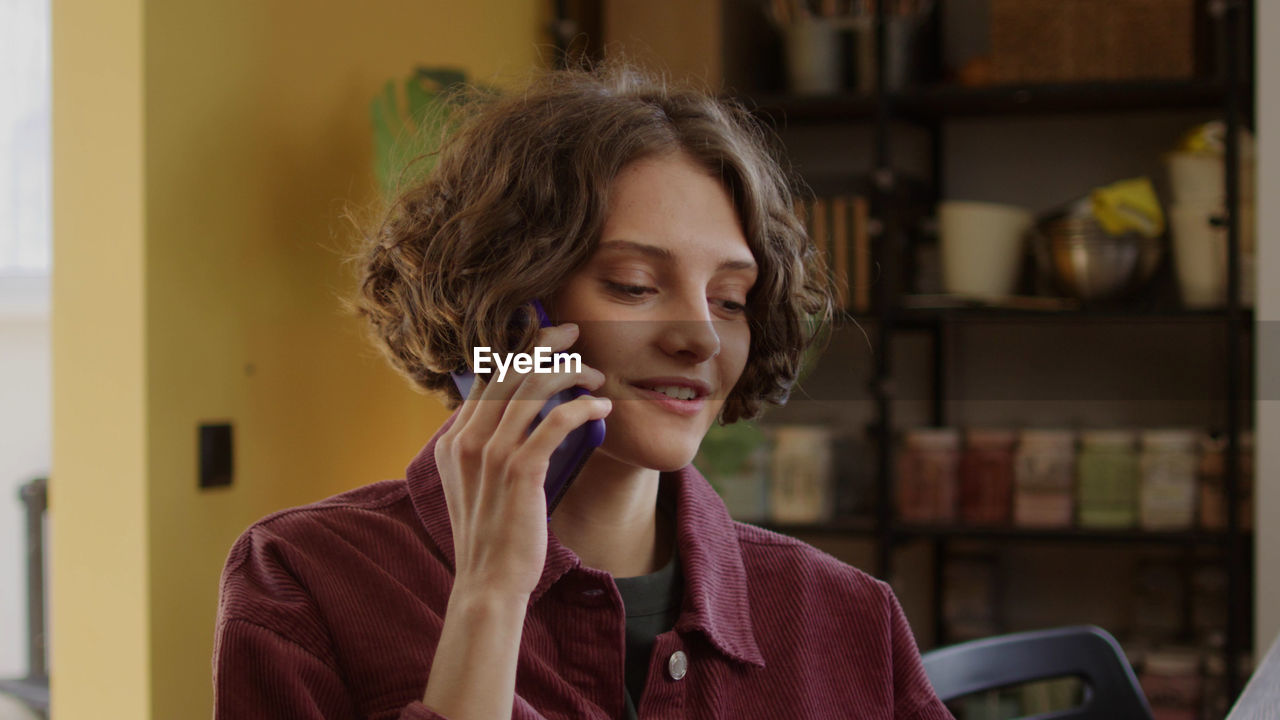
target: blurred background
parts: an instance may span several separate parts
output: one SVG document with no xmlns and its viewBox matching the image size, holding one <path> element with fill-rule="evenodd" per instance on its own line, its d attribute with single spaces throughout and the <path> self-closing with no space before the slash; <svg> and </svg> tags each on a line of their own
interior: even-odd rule
<svg viewBox="0 0 1280 720">
<path fill-rule="evenodd" d="M 1218 718 L 1280 629 L 1280 459 L 1266 441 L 1280 434 L 1277 379 L 1280 256 L 1260 240 L 1280 228 L 1275 208 L 1254 201 L 1280 188 L 1280 156 L 1267 143 L 1280 124 L 1280 58 L 1264 39 L 1280 30 L 1277 6 L 1240 0 L 705 0 L 684 3 L 611 0 L 223 4 L 4 0 L 0 12 L 0 369 L 0 718 L 51 702 L 57 717 L 184 718 L 208 715 L 218 576 L 233 539 L 262 515 L 396 476 L 448 414 L 392 372 L 339 304 L 354 280 L 345 255 L 375 208 L 404 103 L 422 109 L 451 78 L 502 88 L 565 59 L 622 57 L 741 101 L 773 130 L 807 189 L 798 205 L 839 289 L 842 315 L 789 404 L 751 425 L 712 430 L 698 461 L 737 517 L 795 535 L 894 584 L 922 647 L 1028 628 L 1095 622 L 1118 636 L 1167 717 Z"/>
</svg>

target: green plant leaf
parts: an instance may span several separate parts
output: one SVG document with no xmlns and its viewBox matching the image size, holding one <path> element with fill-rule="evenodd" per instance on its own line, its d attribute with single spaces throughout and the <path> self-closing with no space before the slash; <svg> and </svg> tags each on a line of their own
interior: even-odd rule
<svg viewBox="0 0 1280 720">
<path fill-rule="evenodd" d="M 754 424 L 744 421 L 725 426 L 712 425 L 704 437 L 699 449 L 700 467 L 710 480 L 728 477 L 741 472 L 748 463 L 753 452 L 765 443 L 765 436 L 762 430 Z"/>
<path fill-rule="evenodd" d="M 400 187 L 408 185 L 430 173 L 436 163 L 434 154 L 443 138 L 458 97 L 457 92 L 466 82 L 465 72 L 450 68 L 416 68 L 401 84 L 401 94 L 397 94 L 397 84 L 389 80 L 370 104 L 370 113 L 373 133 L 374 171 L 384 197 L 390 199 Z"/>
</svg>

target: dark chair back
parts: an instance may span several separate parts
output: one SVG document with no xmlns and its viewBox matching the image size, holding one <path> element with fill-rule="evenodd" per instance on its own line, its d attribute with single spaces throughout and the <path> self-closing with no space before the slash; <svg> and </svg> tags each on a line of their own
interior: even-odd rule
<svg viewBox="0 0 1280 720">
<path fill-rule="evenodd" d="M 1151 710 L 1122 649 L 1109 633 L 1094 626 L 1074 626 L 987 638 L 933 650 L 923 655 L 924 668 L 939 697 L 947 701 L 993 689 L 1070 676 L 1079 677 L 1085 684 L 1085 700 L 1080 707 L 1042 716 L 1056 719 L 1101 720 L 1152 720 Z"/>
</svg>

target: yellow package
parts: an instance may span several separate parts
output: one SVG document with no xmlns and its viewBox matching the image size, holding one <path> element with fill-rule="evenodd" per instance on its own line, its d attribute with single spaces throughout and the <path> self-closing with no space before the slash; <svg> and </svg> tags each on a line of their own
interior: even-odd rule
<svg viewBox="0 0 1280 720">
<path fill-rule="evenodd" d="M 1095 189 L 1091 195 L 1094 216 L 1109 235 L 1119 235 L 1136 231 L 1146 237 L 1157 237 L 1163 232 L 1165 223 L 1162 210 L 1151 182 L 1147 176 L 1120 181 Z"/>
</svg>

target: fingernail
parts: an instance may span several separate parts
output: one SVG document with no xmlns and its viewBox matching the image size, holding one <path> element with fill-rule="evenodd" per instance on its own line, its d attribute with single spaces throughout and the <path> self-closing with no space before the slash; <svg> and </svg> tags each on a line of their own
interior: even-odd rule
<svg viewBox="0 0 1280 720">
<path fill-rule="evenodd" d="M 579 331 L 579 327 L 574 323 L 565 323 L 562 327 L 566 328 L 566 330 L 575 334 Z"/>
</svg>

